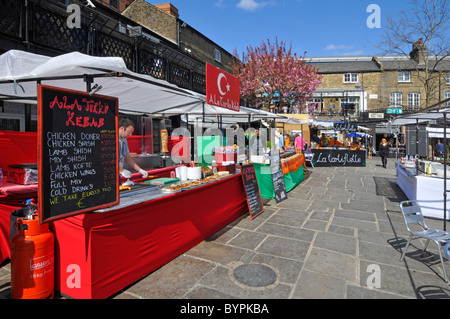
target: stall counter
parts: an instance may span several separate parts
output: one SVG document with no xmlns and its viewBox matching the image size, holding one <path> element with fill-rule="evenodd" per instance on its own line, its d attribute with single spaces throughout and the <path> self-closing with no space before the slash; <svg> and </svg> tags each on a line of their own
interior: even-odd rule
<svg viewBox="0 0 450 319">
<path fill-rule="evenodd" d="M 287 158 L 281 159 L 281 162 L 284 180 L 287 192 L 290 192 L 304 180 L 304 154 L 297 154 Z M 270 167 L 270 164 L 252 163 L 255 167 L 255 172 L 257 177 L 258 185 L 260 192 L 262 198 L 269 199 L 275 199 L 275 194 Z"/>
<path fill-rule="evenodd" d="M 425 175 L 420 173 L 416 176 L 416 168 L 406 167 L 398 161 L 396 162 L 397 172 L 397 184 L 402 190 L 409 200 L 417 200 L 420 205 L 424 216 L 440 219 L 444 219 L 443 195 L 444 191 L 444 180 L 442 177 Z M 447 220 L 450 220 L 450 202 L 448 198 L 447 203 Z M 447 189 L 450 190 L 450 179 L 447 182 Z"/>
<path fill-rule="evenodd" d="M 110 296 L 147 275 L 203 241 L 248 211 L 246 197 L 241 174 L 237 174 L 212 183 L 190 190 L 177 193 L 120 209 L 101 213 L 84 214 L 53 222 L 51 227 L 56 237 L 56 255 L 55 270 L 56 278 L 55 289 L 73 298 L 92 299 L 105 298 Z"/>
</svg>

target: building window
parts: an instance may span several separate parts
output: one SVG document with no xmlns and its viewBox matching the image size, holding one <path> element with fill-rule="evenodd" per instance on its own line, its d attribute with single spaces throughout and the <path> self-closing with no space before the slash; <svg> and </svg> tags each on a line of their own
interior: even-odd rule
<svg viewBox="0 0 450 319">
<path fill-rule="evenodd" d="M 447 75 L 446 78 L 446 84 L 449 85 L 450 85 L 450 75 Z"/>
<path fill-rule="evenodd" d="M 402 93 L 391 93 L 390 96 L 390 106 L 395 107 L 402 107 Z"/>
<path fill-rule="evenodd" d="M 450 92 L 445 92 L 445 97 L 444 98 L 445 100 L 450 99 Z M 446 106 L 450 106 L 450 101 L 446 103 Z"/>
<path fill-rule="evenodd" d="M 214 58 L 217 62 L 221 62 L 221 52 L 219 50 L 215 49 L 214 54 Z"/>
<path fill-rule="evenodd" d="M 417 110 L 420 106 L 420 93 L 408 93 L 408 107 L 414 110 Z"/>
<path fill-rule="evenodd" d="M 403 72 L 403 71 L 398 73 L 398 82 L 401 83 L 406 83 L 404 82 L 408 83 L 411 82 L 411 76 L 410 72 Z"/>
<path fill-rule="evenodd" d="M 347 73 L 345 74 L 344 75 L 344 83 L 357 83 L 358 81 L 358 74 L 356 73 Z"/>
</svg>

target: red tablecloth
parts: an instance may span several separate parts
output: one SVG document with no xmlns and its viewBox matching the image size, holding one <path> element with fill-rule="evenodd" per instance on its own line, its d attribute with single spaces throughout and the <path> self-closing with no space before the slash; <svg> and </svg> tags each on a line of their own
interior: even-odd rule
<svg viewBox="0 0 450 319">
<path fill-rule="evenodd" d="M 37 198 L 37 184 L 29 185 L 20 185 L 8 183 L 1 187 L 0 188 L 0 264 L 11 257 L 10 244 L 10 216 L 13 211 L 24 207 L 22 204 L 26 199 Z M 149 175 L 154 176 L 153 178 L 170 177 L 170 172 L 174 171 L 175 167 L 162 168 L 149 171 Z M 133 174 L 132 180 L 136 182 L 145 181 L 139 173 Z M 123 179 L 121 180 L 125 181 L 127 180 Z"/>
<path fill-rule="evenodd" d="M 105 298 L 110 296 L 162 266 L 212 235 L 249 210 L 240 174 L 201 187 L 125 208 L 104 213 L 94 213 L 79 215 L 52 223 L 52 228 L 56 236 L 55 289 L 73 298 Z"/>
</svg>

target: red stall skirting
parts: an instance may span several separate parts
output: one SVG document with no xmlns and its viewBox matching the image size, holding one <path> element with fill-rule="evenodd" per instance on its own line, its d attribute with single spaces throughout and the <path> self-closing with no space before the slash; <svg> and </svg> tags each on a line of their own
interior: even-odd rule
<svg viewBox="0 0 450 319">
<path fill-rule="evenodd" d="M 8 165 L 14 164 L 31 163 L 37 163 L 37 133 L 33 132 L 0 131 L 0 154 L 3 154 L 0 157 L 0 166 L 3 170 L 7 169 Z"/>
<path fill-rule="evenodd" d="M 56 281 L 55 289 L 73 298 L 92 299 L 105 298 L 112 295 L 147 275 L 198 244 L 218 231 L 243 214 L 248 211 L 241 175 L 239 174 L 208 185 L 118 210 L 102 213 L 84 214 L 53 222 L 52 228 L 56 236 L 56 260 L 55 265 Z"/>
</svg>

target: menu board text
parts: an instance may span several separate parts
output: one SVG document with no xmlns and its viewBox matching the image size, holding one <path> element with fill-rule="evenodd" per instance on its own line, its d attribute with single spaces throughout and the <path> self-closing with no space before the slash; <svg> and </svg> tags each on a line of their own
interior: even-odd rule
<svg viewBox="0 0 450 319">
<path fill-rule="evenodd" d="M 44 86 L 40 86 L 38 110 L 40 123 L 38 137 L 40 145 L 39 152 L 39 190 L 40 218 L 41 222 L 63 218 L 72 215 L 86 212 L 118 204 L 118 174 L 117 114 L 118 110 L 117 99 L 103 96 L 90 96 L 83 92 L 77 92 Z"/>
</svg>

